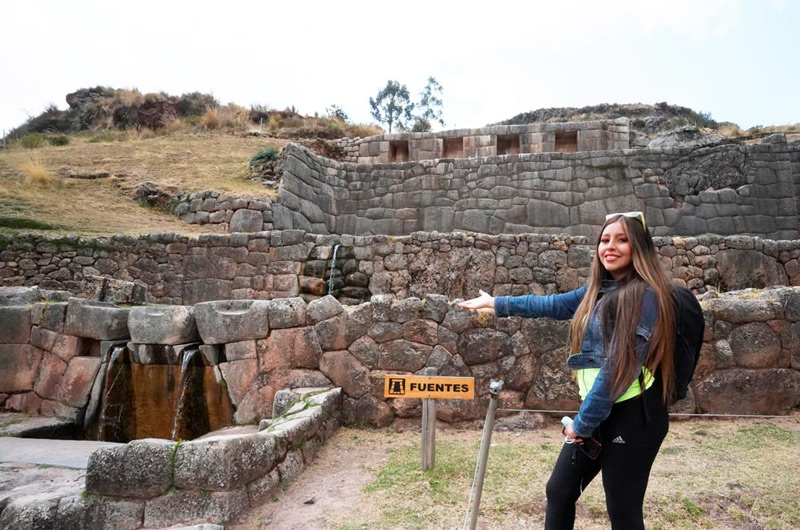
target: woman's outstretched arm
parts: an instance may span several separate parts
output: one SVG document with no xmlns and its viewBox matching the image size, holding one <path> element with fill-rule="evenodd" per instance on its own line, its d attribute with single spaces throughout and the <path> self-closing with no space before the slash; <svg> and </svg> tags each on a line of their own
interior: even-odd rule
<svg viewBox="0 0 800 530">
<path fill-rule="evenodd" d="M 457 306 L 468 309 L 488 309 L 495 310 L 498 316 L 547 317 L 564 320 L 572 317 L 586 292 L 586 286 L 563 294 L 547 295 L 504 296 L 494 297 L 479 289 L 478 297 L 459 303 Z"/>
</svg>

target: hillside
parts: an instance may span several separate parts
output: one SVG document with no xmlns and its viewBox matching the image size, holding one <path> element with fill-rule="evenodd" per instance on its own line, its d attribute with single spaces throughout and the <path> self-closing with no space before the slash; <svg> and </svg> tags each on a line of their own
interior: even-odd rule
<svg viewBox="0 0 800 530">
<path fill-rule="evenodd" d="M 248 163 L 253 155 L 267 147 L 281 149 L 287 140 L 240 136 L 220 133 L 181 133 L 173 135 L 150 137 L 120 132 L 113 134 L 107 132 L 72 136 L 67 146 L 45 146 L 34 149 L 16 147 L 0 151 L 0 234 L 16 233 L 22 230 L 56 234 L 75 233 L 83 235 L 137 234 L 151 232 L 199 233 L 213 231 L 207 226 L 188 225 L 179 221 L 177 217 L 137 203 L 130 197 L 139 183 L 149 182 L 177 191 L 195 191 L 213 189 L 243 194 L 266 195 L 273 192 L 249 180 Z"/>
<path fill-rule="evenodd" d="M 256 105 L 246 109 L 235 104 L 221 105 L 209 95 L 194 93 L 175 96 L 164 94 L 142 94 L 137 91 L 98 87 L 79 90 L 66 96 L 69 108 L 63 111 L 52 107 L 13 130 L 6 138 L 7 149 L 0 149 L 0 236 L 29 231 L 52 234 L 104 235 L 167 232 L 193 234 L 217 230 L 210 225 L 191 225 L 181 222 L 175 215 L 134 201 L 137 186 L 147 182 L 170 193 L 215 190 L 237 194 L 269 196 L 276 192 L 252 180 L 249 162 L 254 155 L 266 149 L 280 150 L 288 141 L 300 142 L 328 157 L 336 154 L 328 138 L 361 137 L 383 133 L 377 127 L 350 123 L 344 113 L 334 106 L 327 116 L 301 116 L 293 108 L 280 111 Z M 765 127 L 745 133 L 734 124 L 717 122 L 708 114 L 660 102 L 654 105 L 634 104 L 606 104 L 577 108 L 549 108 L 518 114 L 502 124 L 598 120 L 625 117 L 631 118 L 631 145 L 646 147 L 653 138 L 679 143 L 724 141 L 743 142 L 758 141 L 771 132 L 784 131 L 790 141 L 800 138 L 800 126 Z"/>
<path fill-rule="evenodd" d="M 511 118 L 497 124 L 512 125 L 545 122 L 549 123 L 613 119 L 624 117 L 630 118 L 631 130 L 651 138 L 675 129 L 688 126 L 705 129 L 708 133 L 726 137 L 749 136 L 761 136 L 777 132 L 800 133 L 800 124 L 787 126 L 757 126 L 744 131 L 734 123 L 714 120 L 710 113 L 695 110 L 685 107 L 662 102 L 651 105 L 638 103 L 634 104 L 602 104 L 578 108 L 574 107 L 556 108 L 543 108 L 518 114 Z"/>
</svg>

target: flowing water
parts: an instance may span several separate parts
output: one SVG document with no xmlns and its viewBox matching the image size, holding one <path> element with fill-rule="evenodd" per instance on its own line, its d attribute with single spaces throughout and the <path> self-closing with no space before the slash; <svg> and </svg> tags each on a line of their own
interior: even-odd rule
<svg viewBox="0 0 800 530">
<path fill-rule="evenodd" d="M 197 349 L 185 350 L 181 365 L 144 365 L 130 362 L 130 356 L 126 348 L 119 348 L 120 352 L 114 351 L 109 360 L 98 425 L 89 431 L 97 433 L 88 435 L 99 440 L 122 442 L 145 438 L 180 439 L 192 439 L 222 427 L 233 424 L 233 409 L 227 391 L 218 380 L 213 367 L 203 365 L 202 358 Z"/>
<path fill-rule="evenodd" d="M 337 252 L 341 245 L 337 243 L 334 247 L 333 251 L 328 284 L 328 294 L 332 294 L 334 286 L 334 271 L 335 269 Z"/>
</svg>

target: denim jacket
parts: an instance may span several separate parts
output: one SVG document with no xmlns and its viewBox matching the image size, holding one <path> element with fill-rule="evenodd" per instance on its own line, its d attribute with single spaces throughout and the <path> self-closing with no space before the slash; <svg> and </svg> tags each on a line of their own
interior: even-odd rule
<svg viewBox="0 0 800 530">
<path fill-rule="evenodd" d="M 615 401 L 618 396 L 612 395 L 610 376 L 610 365 L 609 358 L 614 352 L 605 352 L 600 320 L 596 313 L 597 303 L 591 314 L 589 326 L 582 342 L 580 353 L 571 354 L 567 360 L 567 366 L 573 370 L 592 368 L 601 368 L 591 389 L 582 403 L 578 414 L 574 419 L 573 427 L 577 435 L 581 437 L 591 436 L 595 430 L 608 416 Z M 588 288 L 584 286 L 576 290 L 563 294 L 549 295 L 503 296 L 495 298 L 495 313 L 499 316 L 547 317 L 565 321 L 573 316 Z M 642 302 L 641 316 L 636 329 L 636 347 L 640 373 L 649 352 L 649 341 L 655 328 L 658 315 L 657 298 L 649 286 L 645 292 Z M 619 287 L 620 282 L 612 280 L 604 280 L 599 293 L 611 292 Z M 625 388 L 634 382 L 635 378 L 623 386 Z"/>
</svg>

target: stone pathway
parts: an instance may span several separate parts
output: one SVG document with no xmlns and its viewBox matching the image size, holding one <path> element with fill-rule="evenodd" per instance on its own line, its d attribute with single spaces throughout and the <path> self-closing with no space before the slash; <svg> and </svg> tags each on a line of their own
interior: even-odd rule
<svg viewBox="0 0 800 530">
<path fill-rule="evenodd" d="M 124 445 L 108 442 L 102 442 L 75 440 L 57 440 L 2 437 L 0 441 L 0 463 L 29 464 L 81 469 L 86 469 L 90 454 L 99 448 L 120 445 Z"/>
</svg>

